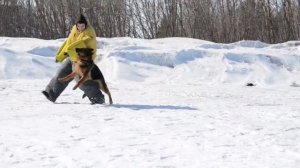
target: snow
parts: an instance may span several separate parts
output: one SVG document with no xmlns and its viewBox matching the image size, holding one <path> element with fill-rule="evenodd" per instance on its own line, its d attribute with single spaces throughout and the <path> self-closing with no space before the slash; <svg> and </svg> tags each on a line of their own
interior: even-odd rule
<svg viewBox="0 0 300 168">
<path fill-rule="evenodd" d="M 148 40 L 125 38 L 98 38 L 98 57 L 96 62 L 104 74 L 115 105 L 91 105 L 87 99 L 81 99 L 82 94 L 80 90 L 72 91 L 73 81 L 54 104 L 46 100 L 41 93 L 60 64 L 54 62 L 54 54 L 64 39 L 50 40 L 0 37 L 0 167 L 20 167 L 24 168 L 39 167 L 68 167 L 72 168 L 95 167 L 162 167 L 251 168 L 256 167 L 269 168 L 298 168 L 300 164 L 300 88 L 300 65 L 299 42 L 295 41 L 272 45 L 256 41 L 242 41 L 230 44 L 221 44 L 200 40 L 184 38 L 171 38 Z M 254 83 L 255 87 L 247 87 L 246 83 Z"/>
</svg>

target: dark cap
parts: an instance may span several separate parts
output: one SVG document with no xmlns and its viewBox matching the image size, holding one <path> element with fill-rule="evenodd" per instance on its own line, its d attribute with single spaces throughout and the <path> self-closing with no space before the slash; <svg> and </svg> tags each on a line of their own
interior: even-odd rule
<svg viewBox="0 0 300 168">
<path fill-rule="evenodd" d="M 82 14 L 81 14 L 76 24 L 78 23 L 82 24 L 86 24 L 84 25 L 87 26 L 87 21 L 84 15 Z"/>
</svg>

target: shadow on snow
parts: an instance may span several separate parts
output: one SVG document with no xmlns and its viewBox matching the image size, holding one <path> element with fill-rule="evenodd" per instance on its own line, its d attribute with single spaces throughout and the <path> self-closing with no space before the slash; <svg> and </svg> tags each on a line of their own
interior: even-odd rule
<svg viewBox="0 0 300 168">
<path fill-rule="evenodd" d="M 112 105 L 112 107 L 121 108 L 126 108 L 134 110 L 142 110 L 153 109 L 157 109 L 174 110 L 199 110 L 199 109 L 191 107 L 185 106 L 181 106 L 165 105 L 142 105 L 126 104 L 116 104 Z"/>
</svg>

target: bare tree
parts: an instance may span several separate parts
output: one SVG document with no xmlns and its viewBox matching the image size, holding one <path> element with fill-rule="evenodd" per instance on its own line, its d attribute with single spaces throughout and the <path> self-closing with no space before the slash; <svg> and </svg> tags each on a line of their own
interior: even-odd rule
<svg viewBox="0 0 300 168">
<path fill-rule="evenodd" d="M 287 25 L 286 28 L 287 37 L 286 40 L 291 40 L 295 39 L 295 32 L 294 27 L 295 29 L 294 16 L 293 10 L 292 8 L 292 4 L 291 0 L 284 0 L 283 3 L 283 5 L 284 17 Z"/>
<path fill-rule="evenodd" d="M 90 23 L 96 30 L 97 36 L 106 37 L 121 37 L 126 36 L 140 38 L 188 37 L 227 43 L 242 40 L 258 40 L 270 43 L 274 43 L 298 39 L 300 35 L 300 0 L 0 0 L 0 13 L 3 17 L 0 21 L 0 36 L 28 37 L 33 37 L 49 39 L 66 37 L 75 22 L 81 13 L 86 15 Z"/>
</svg>

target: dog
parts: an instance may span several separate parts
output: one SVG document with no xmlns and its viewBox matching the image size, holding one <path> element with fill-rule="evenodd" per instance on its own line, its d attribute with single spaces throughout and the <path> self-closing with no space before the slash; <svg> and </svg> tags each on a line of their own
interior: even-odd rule
<svg viewBox="0 0 300 168">
<path fill-rule="evenodd" d="M 88 80 L 92 80 L 97 82 L 99 86 L 99 89 L 106 93 L 109 97 L 109 103 L 113 105 L 111 94 L 107 86 L 103 75 L 99 68 L 94 62 L 92 59 L 93 51 L 93 49 L 89 48 L 76 48 L 76 50 L 78 61 L 74 61 L 74 69 L 72 73 L 62 78 L 57 79 L 63 81 L 68 81 L 73 79 L 77 76 L 81 77 L 77 84 L 73 87 L 73 90 L 77 89 L 80 86 L 86 81 Z M 84 98 L 86 94 L 84 94 L 82 98 Z"/>
</svg>

